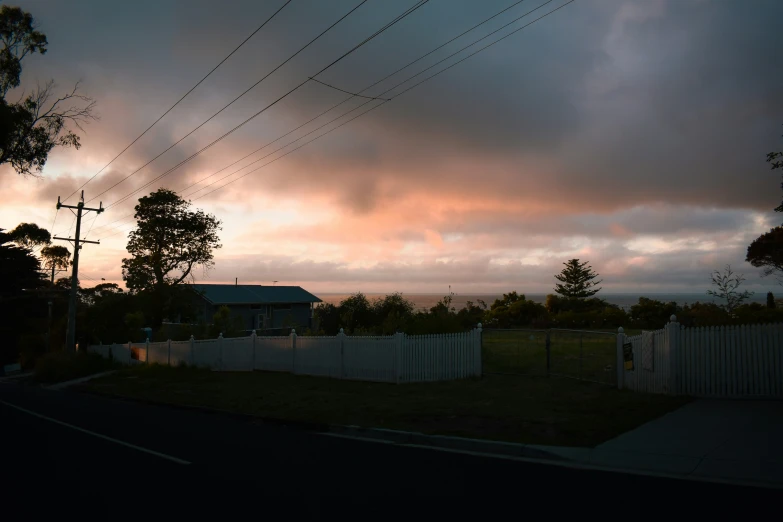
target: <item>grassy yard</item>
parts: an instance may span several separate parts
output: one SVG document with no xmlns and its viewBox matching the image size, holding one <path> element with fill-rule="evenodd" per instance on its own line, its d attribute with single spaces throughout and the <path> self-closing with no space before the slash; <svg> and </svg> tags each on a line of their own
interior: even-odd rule
<svg viewBox="0 0 783 522">
<path fill-rule="evenodd" d="M 616 336 L 603 331 L 584 331 L 552 330 L 548 333 L 550 337 L 550 372 L 612 385 L 616 383 Z M 494 330 L 488 329 L 483 332 L 482 348 L 484 371 L 490 373 L 504 373 L 547 376 L 546 331 L 522 330 Z"/>
<path fill-rule="evenodd" d="M 579 446 L 594 446 L 685 404 L 686 399 L 619 391 L 603 385 L 558 378 L 488 375 L 483 378 L 448 382 L 397 385 L 339 380 L 269 372 L 221 373 L 191 368 L 173 368 L 153 365 L 133 368 L 82 385 L 79 389 L 174 404 L 202 406 L 284 419 L 419 431 L 425 433 L 472 437 L 527 443 Z"/>
</svg>

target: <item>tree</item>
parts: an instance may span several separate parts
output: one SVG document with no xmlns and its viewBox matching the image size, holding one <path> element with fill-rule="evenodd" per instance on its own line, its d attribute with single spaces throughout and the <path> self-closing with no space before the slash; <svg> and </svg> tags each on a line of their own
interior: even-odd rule
<svg viewBox="0 0 783 522">
<path fill-rule="evenodd" d="M 200 210 L 193 211 L 189 210 L 190 203 L 169 189 L 160 189 L 140 199 L 135 208 L 136 228 L 130 232 L 127 249 L 131 257 L 122 259 L 122 276 L 130 290 L 136 292 L 156 289 L 161 290 L 168 286 L 178 285 L 192 275 L 194 268 L 200 266 L 207 270 L 213 266 L 213 251 L 221 247 L 217 233 L 221 224 L 215 217 Z"/>
<path fill-rule="evenodd" d="M 579 259 L 573 259 L 563 263 L 565 267 L 560 274 L 555 275 L 555 278 L 562 283 L 557 283 L 554 289 L 556 293 L 564 297 L 569 298 L 584 299 L 592 296 L 599 292 L 602 288 L 594 288 L 602 282 L 594 280 L 600 275 L 595 273 L 589 265 L 587 261 L 580 263 Z"/>
<path fill-rule="evenodd" d="M 773 293 L 771 291 L 767 293 L 766 303 L 766 307 L 769 309 L 775 309 L 776 305 Z"/>
<path fill-rule="evenodd" d="M 13 241 L 19 245 L 28 248 L 32 248 L 36 246 L 46 245 L 51 242 L 51 234 L 46 230 L 33 223 L 21 223 L 8 233 Z"/>
<path fill-rule="evenodd" d="M 68 268 L 70 261 L 70 252 L 66 247 L 59 245 L 50 245 L 43 248 L 40 252 L 40 256 L 43 262 L 43 265 L 46 270 L 65 270 Z"/>
<path fill-rule="evenodd" d="M 767 162 L 771 164 L 771 170 L 783 169 L 783 162 L 777 158 L 783 158 L 783 151 L 779 151 L 777 152 L 771 152 L 767 154 Z M 779 206 L 775 208 L 775 212 L 783 212 L 783 201 Z M 780 186 L 783 190 L 783 181 Z"/>
<path fill-rule="evenodd" d="M 40 261 L 34 256 L 28 248 L 8 243 L 15 242 L 9 233 L 5 233 L 4 229 L 0 229 L 0 275 L 0 296 L 9 296 L 20 295 L 23 289 L 34 289 L 42 286 L 44 280 L 40 270 Z"/>
<path fill-rule="evenodd" d="M 783 284 L 783 227 L 778 226 L 772 229 L 767 233 L 763 234 L 752 242 L 747 251 L 746 261 L 750 263 L 755 267 L 762 268 L 764 276 L 775 275 L 779 283 Z M 777 158 L 783 158 L 783 152 L 771 152 L 767 154 L 767 162 L 771 164 L 771 170 L 783 169 L 783 162 Z M 783 212 L 783 201 L 779 206 L 774 209 L 777 212 Z M 780 187 L 783 189 L 783 182 Z"/>
<path fill-rule="evenodd" d="M 80 148 L 80 138 L 70 127 L 75 127 L 83 131 L 82 124 L 98 118 L 94 112 L 95 100 L 79 93 L 79 83 L 69 92 L 53 100 L 56 85 L 52 80 L 36 87 L 26 97 L 23 92 L 18 102 L 10 103 L 6 100 L 8 93 L 20 85 L 23 59 L 29 55 L 46 53 L 48 42 L 44 34 L 36 30 L 33 16 L 18 7 L 11 7 L 3 5 L 0 9 L 0 87 L 0 164 L 8 163 L 21 175 L 32 175 L 41 171 L 51 150 L 57 146 Z"/>
<path fill-rule="evenodd" d="M 746 257 L 746 261 L 755 267 L 762 268 L 764 276 L 774 275 L 778 280 L 779 283 L 783 283 L 783 227 L 776 227 L 758 237 L 749 245 Z"/>
<path fill-rule="evenodd" d="M 744 301 L 752 296 L 754 292 L 746 291 L 741 292 L 737 290 L 745 280 L 743 274 L 737 274 L 731 269 L 730 265 L 726 265 L 723 273 L 716 270 L 711 275 L 712 284 L 715 286 L 716 290 L 708 290 L 707 294 L 726 301 L 722 307 L 730 314 Z"/>
</svg>

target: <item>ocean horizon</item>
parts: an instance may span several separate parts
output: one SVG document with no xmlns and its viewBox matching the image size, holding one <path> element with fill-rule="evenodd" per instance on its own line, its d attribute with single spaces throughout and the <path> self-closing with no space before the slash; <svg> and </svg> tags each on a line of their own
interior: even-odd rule
<svg viewBox="0 0 783 522">
<path fill-rule="evenodd" d="M 600 293 L 595 296 L 627 310 L 633 305 L 637 304 L 640 297 L 644 297 L 666 302 L 674 302 L 681 306 L 698 302 L 705 303 L 709 302 L 718 303 L 718 299 L 705 293 Z M 413 302 L 417 310 L 428 309 L 434 306 L 443 298 L 445 294 L 420 293 L 403 293 L 403 297 Z M 458 310 L 465 307 L 468 301 L 475 303 L 480 299 L 484 301 L 489 306 L 497 299 L 502 297 L 502 294 L 459 294 L 455 293 L 451 305 Z M 321 293 L 316 295 L 325 303 L 337 305 L 343 300 L 351 295 L 351 293 Z M 544 304 L 547 294 L 539 293 L 524 293 L 527 299 Z M 766 303 L 766 293 L 757 292 L 747 302 Z M 385 297 L 388 293 L 369 293 L 363 293 L 370 301 Z"/>
</svg>

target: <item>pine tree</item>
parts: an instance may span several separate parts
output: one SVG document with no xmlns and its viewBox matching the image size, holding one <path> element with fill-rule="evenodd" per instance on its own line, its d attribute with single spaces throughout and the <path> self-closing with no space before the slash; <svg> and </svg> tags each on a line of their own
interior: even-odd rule
<svg viewBox="0 0 783 522">
<path fill-rule="evenodd" d="M 555 278 L 562 283 L 557 283 L 554 289 L 556 293 L 567 298 L 575 298 L 582 299 L 591 297 L 601 290 L 601 288 L 595 288 L 602 282 L 595 279 L 600 275 L 592 270 L 587 261 L 582 263 L 576 258 L 564 263 L 565 267 L 560 274 L 555 275 Z"/>
</svg>

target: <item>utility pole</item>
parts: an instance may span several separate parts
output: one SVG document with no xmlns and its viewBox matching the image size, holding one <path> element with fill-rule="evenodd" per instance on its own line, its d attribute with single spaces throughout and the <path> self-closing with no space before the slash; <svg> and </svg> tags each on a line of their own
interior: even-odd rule
<svg viewBox="0 0 783 522">
<path fill-rule="evenodd" d="M 71 288 L 69 299 L 68 319 L 66 341 L 66 350 L 70 352 L 75 351 L 76 304 L 77 299 L 79 254 L 82 243 L 100 244 L 100 241 L 89 241 L 80 239 L 80 233 L 81 219 L 83 215 L 88 212 L 93 211 L 99 214 L 104 211 L 101 201 L 98 208 L 88 208 L 84 207 L 84 191 L 82 191 L 78 204 L 75 206 L 61 204 L 59 195 L 56 209 L 68 208 L 76 215 L 76 229 L 74 238 L 65 238 L 55 237 L 52 239 L 68 241 L 73 243 L 74 249 Z M 73 212 L 74 208 L 77 212 Z"/>
</svg>

